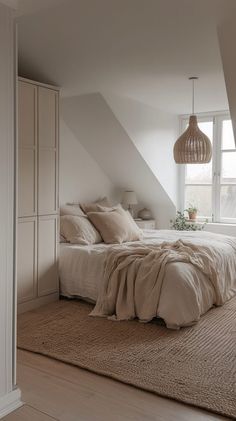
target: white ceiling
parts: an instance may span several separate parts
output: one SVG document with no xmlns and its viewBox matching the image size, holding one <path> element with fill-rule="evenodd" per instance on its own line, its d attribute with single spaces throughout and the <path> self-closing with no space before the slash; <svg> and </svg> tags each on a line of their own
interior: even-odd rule
<svg viewBox="0 0 236 421">
<path fill-rule="evenodd" d="M 0 0 L 0 4 L 1 3 L 13 9 L 17 9 L 18 5 L 18 1 L 16 0 Z"/>
<path fill-rule="evenodd" d="M 59 4 L 63 2 L 63 0 L 14 0 L 17 1 L 17 6 L 18 10 L 17 15 L 20 16 L 37 13 L 38 12 L 45 9 L 48 9 L 54 6 L 58 6 Z"/>
<path fill-rule="evenodd" d="M 19 40 L 19 70 L 22 75 L 57 84 L 62 87 L 62 95 L 67 96 L 96 92 L 106 93 L 111 92 L 128 97 L 157 108 L 179 114 L 189 113 L 191 105 L 191 91 L 188 76 L 195 75 L 199 76 L 196 97 L 196 111 L 224 110 L 228 108 L 225 86 L 216 30 L 219 23 L 236 13 L 236 0 L 83 0 L 19 0 L 18 36 Z"/>
</svg>

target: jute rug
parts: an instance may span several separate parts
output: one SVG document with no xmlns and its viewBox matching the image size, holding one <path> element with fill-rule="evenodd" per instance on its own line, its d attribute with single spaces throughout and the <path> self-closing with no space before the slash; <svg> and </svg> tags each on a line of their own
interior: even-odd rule
<svg viewBox="0 0 236 421">
<path fill-rule="evenodd" d="M 142 324 L 137 321 L 121 322 L 115 322 L 105 319 L 88 317 L 92 305 L 77 301 L 62 300 L 19 316 L 18 327 L 18 347 L 27 350 L 42 354 L 95 372 L 155 393 L 167 397 L 200 407 L 231 417 L 236 417 L 236 391 L 235 387 L 236 373 L 236 298 L 227 303 L 222 307 L 211 309 L 194 327 L 183 328 L 179 331 L 170 331 L 165 326 L 155 323 Z"/>
</svg>

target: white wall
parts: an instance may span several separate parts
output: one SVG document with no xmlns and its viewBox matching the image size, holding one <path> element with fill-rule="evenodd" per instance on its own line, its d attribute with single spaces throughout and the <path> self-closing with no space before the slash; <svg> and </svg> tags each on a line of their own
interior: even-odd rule
<svg viewBox="0 0 236 421">
<path fill-rule="evenodd" d="M 64 204 L 68 202 L 83 202 L 96 200 L 97 198 L 105 196 L 109 197 L 112 201 L 115 200 L 115 190 L 114 186 L 103 171 L 92 157 L 81 144 L 79 140 L 66 124 L 62 117 L 60 124 L 60 180 L 59 184 L 60 188 L 60 203 Z"/>
<path fill-rule="evenodd" d="M 15 352 L 14 331 L 14 301 L 13 297 L 14 291 L 14 220 L 14 152 L 15 148 L 14 127 L 14 85 L 15 81 L 14 56 L 14 23 L 11 9 L 0 4 L 0 94 L 0 182 L 0 286 L 0 390 L 0 418 L 20 405 L 20 394 L 18 389 L 13 390 L 14 374 L 14 366 L 13 361 Z"/>
<path fill-rule="evenodd" d="M 141 204 L 151 208 L 154 216 L 157 219 L 158 227 L 163 228 L 169 227 L 169 221 L 175 214 L 175 206 L 162 186 L 154 175 L 136 147 L 129 137 L 124 129 L 115 116 L 105 100 L 100 94 L 91 94 L 67 98 L 63 98 L 61 102 L 61 111 L 62 117 L 68 127 L 78 141 L 83 145 L 86 150 L 104 171 L 115 187 L 121 191 L 128 189 L 136 191 L 138 199 Z"/>
<path fill-rule="evenodd" d="M 173 202 L 177 204 L 177 168 L 173 156 L 173 146 L 179 134 L 179 121 L 176 115 L 162 111 L 130 98 L 109 93 L 105 93 L 105 98 L 117 118 L 127 132 L 130 138 L 134 143 L 145 160 Z"/>
<path fill-rule="evenodd" d="M 236 37 L 236 30 L 235 17 L 233 21 L 227 21 L 220 25 L 218 29 L 218 36 L 221 55 L 223 67 L 228 99 L 231 117 L 233 125 L 234 131 L 235 143 L 236 141 L 236 50 L 234 46 L 235 41 Z"/>
</svg>

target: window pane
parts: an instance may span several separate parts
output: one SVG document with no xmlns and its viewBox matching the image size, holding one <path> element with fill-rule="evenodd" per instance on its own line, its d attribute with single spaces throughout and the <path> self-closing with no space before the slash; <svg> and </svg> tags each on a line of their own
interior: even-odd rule
<svg viewBox="0 0 236 421">
<path fill-rule="evenodd" d="M 198 122 L 198 125 L 201 131 L 206 134 L 209 138 L 212 143 L 213 135 L 213 121 L 206 121 L 204 122 Z"/>
<path fill-rule="evenodd" d="M 186 167 L 186 184 L 191 184 L 212 183 L 212 160 L 210 163 L 206 164 L 187 164 Z M 200 122 L 198 123 L 200 130 L 204 132 L 209 138 L 212 143 L 213 133 L 213 122 L 211 121 L 208 121 L 204 122 Z"/>
<path fill-rule="evenodd" d="M 227 183 L 236 183 L 236 152 L 222 152 L 222 182 Z"/>
<path fill-rule="evenodd" d="M 210 163 L 206 164 L 187 164 L 186 167 L 186 184 L 196 184 L 207 183 L 211 184 L 212 182 L 212 160 Z"/>
<path fill-rule="evenodd" d="M 221 186 L 220 208 L 221 218 L 236 218 L 236 186 L 234 185 L 230 185 L 228 186 Z"/>
<path fill-rule="evenodd" d="M 222 149 L 235 149 L 234 135 L 233 132 L 232 124 L 231 120 L 223 120 L 222 127 Z"/>
<path fill-rule="evenodd" d="M 192 185 L 194 186 L 186 186 L 185 191 L 185 208 L 187 208 L 191 206 L 197 207 L 198 211 L 198 216 L 201 216 L 210 218 L 212 215 L 212 190 L 211 186 L 196 186 Z"/>
</svg>

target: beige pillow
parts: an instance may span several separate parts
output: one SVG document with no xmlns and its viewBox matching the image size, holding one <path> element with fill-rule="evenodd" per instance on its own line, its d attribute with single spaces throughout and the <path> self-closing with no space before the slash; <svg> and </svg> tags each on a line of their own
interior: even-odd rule
<svg viewBox="0 0 236 421">
<path fill-rule="evenodd" d="M 65 215 L 60 218 L 60 234 L 69 242 L 75 244 L 79 244 L 86 245 L 98 243 L 102 242 L 102 239 L 99 233 L 86 216 Z"/>
<path fill-rule="evenodd" d="M 95 201 L 97 202 L 92 203 L 88 203 L 80 204 L 81 209 L 87 214 L 89 212 L 94 212 L 103 211 L 99 209 L 101 208 L 99 207 L 104 207 L 109 208 L 110 206 L 110 204 L 107 198 L 108 197 L 103 197 L 105 198 Z"/>
<path fill-rule="evenodd" d="M 106 207 L 108 206 L 101 206 L 100 204 L 96 206 L 98 207 L 97 208 L 96 212 L 109 212 L 119 209 L 123 209 L 122 205 L 120 204 L 119 204 L 112 206 Z"/>
<path fill-rule="evenodd" d="M 128 212 L 120 208 L 112 211 L 104 212 L 89 212 L 88 217 L 100 233 L 105 243 L 113 244 L 139 240 L 142 238 L 142 233 L 130 215 L 128 215 Z"/>
<path fill-rule="evenodd" d="M 67 204 L 65 205 L 60 207 L 60 214 L 61 216 L 70 215 L 81 216 L 85 216 L 85 214 L 80 207 L 78 203 L 78 205 L 72 204 Z"/>
<path fill-rule="evenodd" d="M 62 236 L 60 232 L 60 243 L 68 243 L 68 242 L 64 236 L 63 235 Z"/>
</svg>

